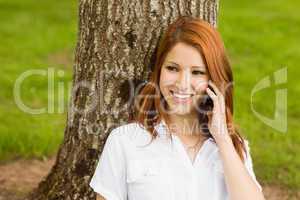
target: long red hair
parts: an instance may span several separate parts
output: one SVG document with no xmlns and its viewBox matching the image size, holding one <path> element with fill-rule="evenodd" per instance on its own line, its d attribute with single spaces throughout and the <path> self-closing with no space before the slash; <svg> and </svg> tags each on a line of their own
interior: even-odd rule
<svg viewBox="0 0 300 200">
<path fill-rule="evenodd" d="M 167 115 L 160 106 L 167 104 L 159 89 L 161 68 L 168 53 L 177 43 L 182 42 L 198 49 L 202 56 L 207 68 L 209 79 L 212 80 L 224 95 L 226 110 L 226 117 L 228 132 L 231 138 L 235 148 L 240 158 L 244 161 L 245 144 L 243 139 L 239 133 L 237 126 L 233 122 L 233 77 L 231 68 L 221 36 L 215 28 L 207 22 L 202 19 L 184 16 L 181 16 L 169 26 L 159 42 L 157 50 L 155 63 L 153 71 L 150 75 L 149 80 L 143 88 L 135 100 L 134 108 L 135 110 L 134 120 L 147 129 L 152 134 L 152 141 L 158 134 L 154 128 L 163 119 L 168 126 L 168 119 Z M 208 123 L 208 115 L 201 112 L 199 115 L 199 122 L 202 124 Z"/>
</svg>

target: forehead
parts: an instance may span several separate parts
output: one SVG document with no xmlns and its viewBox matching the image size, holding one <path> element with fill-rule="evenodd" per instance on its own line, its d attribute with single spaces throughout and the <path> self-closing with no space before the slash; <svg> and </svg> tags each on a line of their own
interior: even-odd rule
<svg viewBox="0 0 300 200">
<path fill-rule="evenodd" d="M 192 46 L 184 43 L 177 43 L 168 53 L 165 59 L 165 62 L 163 63 L 172 62 L 176 63 L 179 65 L 185 67 L 198 66 L 204 68 L 205 68 L 205 64 L 201 54 L 199 51 L 199 50 Z"/>
</svg>

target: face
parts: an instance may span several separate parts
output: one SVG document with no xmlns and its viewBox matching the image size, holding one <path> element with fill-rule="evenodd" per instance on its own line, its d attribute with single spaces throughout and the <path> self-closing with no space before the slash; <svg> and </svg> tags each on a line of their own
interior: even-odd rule
<svg viewBox="0 0 300 200">
<path fill-rule="evenodd" d="M 196 106 L 198 102 L 203 96 L 208 85 L 208 72 L 201 55 L 199 51 L 192 46 L 188 45 L 184 43 L 177 43 L 170 51 L 167 55 L 161 69 L 160 81 L 160 85 L 159 85 L 161 92 L 167 103 L 167 109 L 169 114 L 185 115 L 192 114 L 196 114 Z"/>
</svg>

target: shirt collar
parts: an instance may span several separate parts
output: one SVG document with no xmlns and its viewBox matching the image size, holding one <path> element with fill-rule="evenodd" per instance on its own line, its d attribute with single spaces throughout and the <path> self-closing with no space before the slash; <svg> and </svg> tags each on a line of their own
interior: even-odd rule
<svg viewBox="0 0 300 200">
<path fill-rule="evenodd" d="M 168 133 L 168 129 L 166 123 L 162 118 L 159 123 L 154 127 L 155 129 L 158 133 L 158 135 L 162 136 L 163 135 L 167 135 Z"/>
<path fill-rule="evenodd" d="M 155 130 L 157 131 L 159 136 L 165 136 L 169 135 L 168 128 L 166 123 L 164 119 L 161 119 L 159 123 L 158 124 L 154 126 Z M 209 138 L 207 139 L 213 141 L 213 138 Z M 172 137 L 172 134 L 171 135 Z"/>
</svg>

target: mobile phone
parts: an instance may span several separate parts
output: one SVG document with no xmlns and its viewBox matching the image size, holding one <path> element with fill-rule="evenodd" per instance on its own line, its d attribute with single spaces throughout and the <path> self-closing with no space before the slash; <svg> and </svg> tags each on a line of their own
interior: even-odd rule
<svg viewBox="0 0 300 200">
<path fill-rule="evenodd" d="M 213 107 L 213 101 L 207 93 L 205 90 L 205 94 L 202 99 L 200 103 L 200 108 L 202 112 L 207 112 L 212 111 Z M 215 93 L 213 89 L 210 85 L 207 86 Z"/>
</svg>

